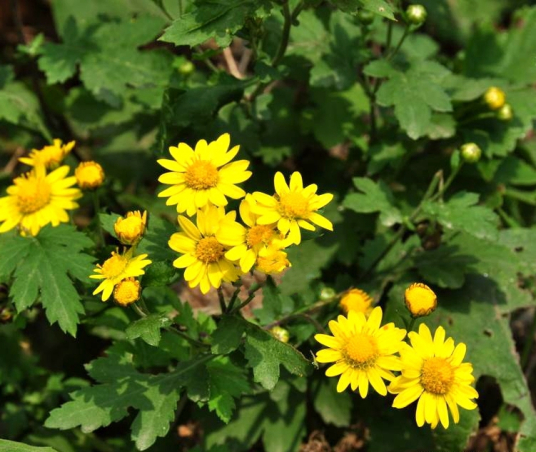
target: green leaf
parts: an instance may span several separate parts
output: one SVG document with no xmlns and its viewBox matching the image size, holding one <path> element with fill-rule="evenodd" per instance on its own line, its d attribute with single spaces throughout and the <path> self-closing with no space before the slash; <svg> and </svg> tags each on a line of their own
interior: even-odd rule
<svg viewBox="0 0 536 452">
<path fill-rule="evenodd" d="M 193 47 L 201 44 L 210 39 L 214 39 L 217 45 L 224 47 L 229 46 L 235 34 L 244 27 L 247 18 L 253 15 L 261 6 L 268 12 L 270 8 L 269 3 L 263 0 L 207 0 L 196 3 L 193 11 L 184 15 L 172 23 L 165 31 L 163 35 L 159 40 L 172 43 L 177 46 L 186 45 Z"/>
<path fill-rule="evenodd" d="M 362 8 L 369 11 L 392 20 L 395 20 L 394 13 L 392 6 L 387 2 L 383 0 L 330 0 L 330 2 L 343 11 L 351 13 L 356 13 L 358 9 Z"/>
<path fill-rule="evenodd" d="M 107 232 L 113 237 L 117 240 L 117 236 L 115 232 L 114 226 L 117 220 L 117 219 L 121 217 L 119 214 L 113 213 L 108 214 L 106 213 L 99 213 L 98 215 L 102 228 Z"/>
<path fill-rule="evenodd" d="M 448 75 L 449 71 L 438 63 L 429 61 L 425 61 L 412 64 L 405 72 L 398 71 L 390 77 L 380 88 L 377 94 L 378 104 L 385 106 L 394 106 L 394 112 L 401 126 L 407 133 L 409 137 L 415 140 L 427 134 L 431 126 L 432 116 L 432 111 L 441 112 L 449 112 L 453 110 L 450 99 L 441 84 L 442 79 Z"/>
<path fill-rule="evenodd" d="M 143 287 L 161 287 L 169 285 L 171 281 L 176 274 L 176 270 L 169 261 L 152 261 L 152 263 L 147 269 L 145 273 L 142 278 L 141 282 Z"/>
<path fill-rule="evenodd" d="M 132 340 L 138 338 L 140 338 L 150 345 L 154 346 L 158 346 L 161 338 L 161 334 L 160 330 L 167 327 L 171 324 L 171 320 L 167 317 L 159 314 L 152 314 L 139 320 L 138 320 L 129 325 L 126 331 L 127 338 Z"/>
<path fill-rule="evenodd" d="M 497 226 L 498 219 L 494 212 L 488 208 L 483 206 L 478 206 L 479 195 L 474 193 L 460 192 L 450 198 L 448 202 L 444 203 L 440 202 L 426 202 L 423 206 L 423 211 L 433 219 L 437 220 L 443 227 L 453 230 L 464 231 L 475 237 L 492 241 L 496 239 L 498 234 Z"/>
<path fill-rule="evenodd" d="M 89 255 L 82 253 L 82 250 L 93 246 L 93 242 L 84 234 L 78 231 L 72 226 L 62 225 L 54 228 L 47 226 L 35 237 L 24 237 L 13 235 L 0 235 L 0 254 L 10 256 L 0 266 L 0 276 L 12 275 L 14 279 L 10 293 L 19 312 L 33 305 L 39 298 L 46 311 L 47 318 L 51 324 L 57 322 L 62 330 L 75 336 L 80 314 L 84 313 L 84 307 L 69 275 L 74 278 L 87 283 L 93 268 L 92 263 L 94 259 Z"/>
<path fill-rule="evenodd" d="M 265 388 L 269 390 L 273 389 L 279 379 L 280 373 L 279 365 L 282 365 L 292 374 L 302 377 L 308 375 L 311 370 L 311 365 L 300 352 L 290 345 L 279 341 L 271 334 L 259 327 L 249 322 L 242 320 L 245 325 L 246 335 L 245 356 L 248 361 L 249 366 L 253 368 L 254 380 L 259 383 Z"/>
<path fill-rule="evenodd" d="M 314 407 L 324 422 L 335 425 L 337 427 L 346 427 L 350 425 L 351 421 L 351 414 L 353 405 L 352 398 L 344 394 L 338 393 L 336 390 L 337 379 L 325 377 L 323 374 L 316 382 L 312 392 L 313 396 Z"/>
<path fill-rule="evenodd" d="M 274 321 L 284 315 L 291 313 L 294 308 L 294 303 L 291 297 L 287 295 L 282 295 L 279 289 L 272 278 L 268 278 L 262 288 L 263 303 L 262 308 L 254 310 L 254 314 L 262 324 L 268 324 Z"/>
<path fill-rule="evenodd" d="M 240 319 L 234 316 L 224 316 L 221 320 L 212 336 L 212 344 L 211 351 L 215 354 L 226 354 L 230 353 L 238 348 L 241 342 L 242 337 L 245 330 L 245 325 Z"/>
<path fill-rule="evenodd" d="M 0 439 L 0 452 L 57 452 L 56 450 L 50 447 L 38 447 L 27 445 L 22 443 L 16 442 Z"/>
<path fill-rule="evenodd" d="M 147 253 L 150 259 L 155 261 L 161 261 L 170 262 L 179 256 L 174 251 L 170 249 L 168 243 L 169 239 L 173 233 L 177 232 L 177 227 L 168 221 L 160 218 L 153 214 L 149 213 L 146 233 L 137 248 L 139 253 Z"/>
<path fill-rule="evenodd" d="M 380 222 L 387 227 L 402 222 L 402 215 L 398 208 L 394 206 L 394 202 L 392 194 L 388 187 L 381 181 L 377 183 L 370 179 L 366 178 L 354 178 L 353 180 L 355 187 L 364 193 L 351 193 L 347 195 L 343 202 L 344 206 L 356 212 L 365 213 L 369 213 L 380 212 Z"/>
</svg>

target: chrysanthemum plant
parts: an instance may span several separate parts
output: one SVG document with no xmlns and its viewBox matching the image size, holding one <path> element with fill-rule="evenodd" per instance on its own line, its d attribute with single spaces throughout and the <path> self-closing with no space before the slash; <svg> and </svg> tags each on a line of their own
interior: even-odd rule
<svg viewBox="0 0 536 452">
<path fill-rule="evenodd" d="M 394 0 L 170 1 L 72 2 L 49 2 L 57 33 L 52 33 L 45 3 L 26 28 L 31 8 L 12 0 L 18 31 L 6 31 L 5 65 L 0 66 L 0 131 L 3 149 L 0 162 L 0 451 L 39 452 L 169 450 L 290 452 L 315 450 L 424 451 L 536 450 L 536 423 L 531 394 L 535 382 L 534 319 L 536 143 L 531 128 L 536 117 L 535 7 L 514 10 L 518 2 L 475 0 L 470 9 L 462 2 L 407 4 Z"/>
</svg>

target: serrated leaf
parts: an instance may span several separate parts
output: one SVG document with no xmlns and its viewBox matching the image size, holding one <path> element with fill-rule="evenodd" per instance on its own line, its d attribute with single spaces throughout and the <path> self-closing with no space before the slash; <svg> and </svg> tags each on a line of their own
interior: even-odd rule
<svg viewBox="0 0 536 452">
<path fill-rule="evenodd" d="M 154 346 L 158 346 L 161 338 L 161 329 L 165 328 L 171 324 L 171 320 L 167 317 L 159 314 L 151 314 L 132 323 L 126 330 L 127 339 L 133 339 L 140 338 L 150 345 Z"/>
<path fill-rule="evenodd" d="M 27 445 L 22 443 L 16 442 L 0 439 L 0 452 L 57 452 L 56 450 L 50 447 L 38 447 Z"/>
<path fill-rule="evenodd" d="M 117 239 L 117 236 L 115 232 L 114 226 L 117 219 L 121 217 L 119 214 L 113 213 L 108 214 L 106 213 L 99 213 L 98 215 L 102 228 L 107 232 L 113 237 Z"/>
<path fill-rule="evenodd" d="M 324 422 L 335 425 L 337 427 L 346 427 L 350 425 L 352 408 L 353 407 L 352 398 L 348 397 L 344 394 L 336 392 L 336 379 L 327 378 L 322 375 L 320 379 L 316 382 L 315 389 L 312 391 L 314 407 Z"/>
<path fill-rule="evenodd" d="M 307 376 L 311 370 L 311 365 L 300 352 L 290 345 L 279 341 L 271 334 L 259 327 L 244 320 L 246 332 L 245 356 L 248 361 L 249 366 L 253 368 L 254 380 L 259 383 L 265 388 L 269 390 L 273 389 L 279 379 L 280 373 L 279 365 L 282 365 L 291 373 L 298 376 Z"/>
<path fill-rule="evenodd" d="M 272 278 L 268 278 L 262 288 L 263 303 L 262 308 L 254 310 L 254 314 L 262 324 L 267 324 L 272 322 L 283 315 L 288 314 L 294 309 L 294 302 L 290 296 L 281 294 L 273 279 Z"/>
<path fill-rule="evenodd" d="M 10 293 L 19 312 L 33 305 L 39 297 L 42 304 L 46 311 L 47 318 L 51 324 L 57 322 L 62 330 L 75 336 L 80 314 L 84 313 L 84 307 L 80 302 L 80 298 L 69 276 L 88 283 L 92 268 L 93 258 L 81 251 L 90 247 L 94 244 L 86 235 L 77 231 L 73 226 L 61 225 L 55 228 L 50 226 L 44 227 L 36 237 L 23 237 L 12 235 L 7 235 L 0 236 L 0 255 L 8 252 L 17 257 L 17 261 L 10 259 L 6 260 L 0 268 L 3 275 L 8 276 L 12 273 L 14 279 Z"/>
<path fill-rule="evenodd" d="M 440 202 L 426 202 L 423 206 L 423 211 L 432 218 L 438 221 L 444 228 L 461 231 L 464 231 L 475 237 L 492 241 L 496 239 L 498 234 L 498 219 L 494 212 L 488 208 L 483 206 L 478 206 L 479 194 L 464 192 L 459 192 L 450 198 L 448 202 L 444 203 Z"/>
<path fill-rule="evenodd" d="M 167 286 L 175 275 L 176 275 L 176 271 L 170 262 L 158 261 L 153 261 L 151 265 L 147 269 L 141 280 L 143 287 L 158 287 Z"/>
<path fill-rule="evenodd" d="M 383 0 L 330 0 L 332 4 L 339 8 L 343 11 L 351 13 L 356 13 L 358 9 L 362 8 L 389 19 L 395 20 L 393 8 L 390 4 Z"/>
<path fill-rule="evenodd" d="M 239 347 L 245 329 L 245 325 L 239 318 L 232 316 L 224 316 L 221 320 L 216 330 L 212 335 L 212 344 L 211 351 L 215 354 L 228 354 L 235 350 Z"/>
<path fill-rule="evenodd" d="M 353 178 L 354 186 L 364 193 L 351 193 L 347 195 L 343 202 L 344 206 L 356 212 L 365 213 L 369 213 L 380 212 L 380 222 L 387 227 L 402 222 L 402 216 L 398 208 L 394 206 L 392 194 L 388 187 L 381 181 L 377 183 L 370 179 L 366 178 Z"/>
</svg>

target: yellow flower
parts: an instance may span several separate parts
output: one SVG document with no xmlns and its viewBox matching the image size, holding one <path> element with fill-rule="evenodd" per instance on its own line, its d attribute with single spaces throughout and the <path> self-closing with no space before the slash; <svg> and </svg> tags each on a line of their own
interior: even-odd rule
<svg viewBox="0 0 536 452">
<path fill-rule="evenodd" d="M 326 375 L 330 377 L 340 376 L 337 388 L 337 392 L 342 392 L 350 385 L 352 390 L 359 388 L 359 392 L 362 398 L 367 397 L 369 382 L 380 395 L 387 395 L 387 390 L 383 379 L 390 381 L 394 380 L 396 376 L 391 372 L 401 370 L 400 357 L 394 356 L 402 346 L 406 331 L 395 327 L 392 322 L 381 327 L 382 311 L 380 307 L 375 307 L 367 321 L 363 312 L 350 311 L 347 317 L 339 315 L 337 321 L 329 321 L 329 327 L 333 336 L 322 334 L 315 335 L 315 340 L 330 348 L 318 351 L 316 358 L 319 363 L 336 363 L 327 369 Z"/>
<path fill-rule="evenodd" d="M 202 210 L 198 211 L 196 222 L 197 226 L 184 216 L 178 215 L 178 221 L 182 231 L 172 235 L 168 243 L 170 248 L 182 255 L 172 263 L 176 268 L 185 268 L 184 277 L 191 288 L 199 286 L 202 293 L 207 294 L 211 287 L 219 288 L 222 281 L 231 282 L 236 281 L 239 276 L 239 271 L 232 262 L 224 256 L 229 247 L 218 241 L 217 234 L 220 229 L 235 229 L 236 212 L 225 213 L 223 207 L 218 208 L 209 204 Z M 237 236 L 237 243 L 241 240 Z"/>
<path fill-rule="evenodd" d="M 119 216 L 114 225 L 114 230 L 121 243 L 127 245 L 133 245 L 138 243 L 144 235 L 146 229 L 147 215 L 146 210 L 142 215 L 140 211 L 131 211 L 133 212 L 128 212 L 125 218 Z"/>
<path fill-rule="evenodd" d="M 405 291 L 405 295 L 404 295 L 406 307 L 410 312 L 413 317 L 417 317 L 426 316 L 432 313 L 437 308 L 437 296 L 428 286 L 422 283 L 412 283 Z"/>
<path fill-rule="evenodd" d="M 455 348 L 453 338 L 445 339 L 445 331 L 442 327 L 438 327 L 433 338 L 427 325 L 421 324 L 418 332 L 409 332 L 411 346 L 405 343 L 400 351 L 402 367 L 402 374 L 393 381 L 388 388 L 391 393 L 398 394 L 392 403 L 394 408 L 404 408 L 419 398 L 416 411 L 416 420 L 419 427 L 427 423 L 434 429 L 440 421 L 444 428 L 448 428 L 449 424 L 448 407 L 455 423 L 459 423 L 459 414 L 458 405 L 468 410 L 476 409 L 477 405 L 471 400 L 479 397 L 478 393 L 471 385 L 474 381 L 472 364 L 468 363 L 462 363 L 466 352 L 466 347 L 465 343 L 459 343 Z"/>
<path fill-rule="evenodd" d="M 44 165 L 47 169 L 56 168 L 73 148 L 75 144 L 75 140 L 65 144 L 62 144 L 62 140 L 58 139 L 54 139 L 52 145 L 48 145 L 40 150 L 33 149 L 30 153 L 28 157 L 19 158 L 19 161 L 30 166 L 36 166 L 40 164 Z"/>
<path fill-rule="evenodd" d="M 260 250 L 256 262 L 256 270 L 260 271 L 266 274 L 277 274 L 292 266 L 290 262 L 287 258 L 287 253 L 274 246 L 270 246 Z"/>
<path fill-rule="evenodd" d="M 484 94 L 484 100 L 488 107 L 492 110 L 497 110 L 501 108 L 505 104 L 506 98 L 504 91 L 497 87 L 489 87 Z"/>
<path fill-rule="evenodd" d="M 317 185 L 313 184 L 303 188 L 302 175 L 298 172 L 293 173 L 290 179 L 290 188 L 281 172 L 277 172 L 274 179 L 276 195 L 272 196 L 259 192 L 252 193 L 257 203 L 252 208 L 254 212 L 259 215 L 257 225 L 268 225 L 277 222 L 277 227 L 285 236 L 288 232 L 289 243 L 299 244 L 301 240 L 300 227 L 314 232 L 315 228 L 311 223 L 332 231 L 333 227 L 331 222 L 316 212 L 330 202 L 333 198 L 332 194 L 316 195 Z"/>
<path fill-rule="evenodd" d="M 44 165 L 39 165 L 31 171 L 15 179 L 13 185 L 7 188 L 8 196 L 0 198 L 0 222 L 4 222 L 0 226 L 0 234 L 19 226 L 22 234 L 28 233 L 34 236 L 38 234 L 39 230 L 46 225 L 58 226 L 61 222 L 69 222 L 69 217 L 66 211 L 79 207 L 75 200 L 83 196 L 78 188 L 69 188 L 74 185 L 77 180 L 73 177 L 66 177 L 69 171 L 69 166 L 63 166 L 47 174 Z"/>
<path fill-rule="evenodd" d="M 372 310 L 372 304 L 373 300 L 367 293 L 362 290 L 358 289 L 351 289 L 343 295 L 341 299 L 339 304 L 342 310 L 346 313 L 353 310 L 357 312 L 361 312 L 367 316 L 369 315 Z"/>
<path fill-rule="evenodd" d="M 105 175 L 101 165 L 96 162 L 92 161 L 88 161 L 86 162 L 81 162 L 75 170 L 75 175 L 78 184 L 81 189 L 94 189 L 98 187 L 103 183 Z"/>
<path fill-rule="evenodd" d="M 141 286 L 139 281 L 134 278 L 127 278 L 118 283 L 115 287 L 113 291 L 114 300 L 122 306 L 127 306 L 135 302 L 140 299 L 141 293 Z"/>
<path fill-rule="evenodd" d="M 102 291 L 102 301 L 106 301 L 111 296 L 115 286 L 124 280 L 128 278 L 140 276 L 145 273 L 144 269 L 147 265 L 151 264 L 151 260 L 146 259 L 147 254 L 141 254 L 137 256 L 133 256 L 134 248 L 131 248 L 122 254 L 116 252 L 112 252 L 112 256 L 105 261 L 102 265 L 98 264 L 94 271 L 96 274 L 90 276 L 90 278 L 103 280 L 93 293 L 94 296 Z"/>
<path fill-rule="evenodd" d="M 240 203 L 240 215 L 246 227 L 236 223 L 227 228 L 220 229 L 216 235 L 217 239 L 224 245 L 236 244 L 239 239 L 239 244 L 233 247 L 226 252 L 225 257 L 232 261 L 238 261 L 241 269 L 244 273 L 249 272 L 257 260 L 260 251 L 273 243 L 276 245 L 277 250 L 284 248 L 286 244 L 281 233 L 277 229 L 275 223 L 268 225 L 263 225 L 257 224 L 258 216 L 251 211 L 251 204 L 255 202 L 250 194 Z"/>
<path fill-rule="evenodd" d="M 158 194 L 159 197 L 169 197 L 165 204 L 170 205 L 177 205 L 177 212 L 181 213 L 185 212 L 189 216 L 193 216 L 197 210 L 211 203 L 216 206 L 224 206 L 228 204 L 226 197 L 234 199 L 239 199 L 245 196 L 245 191 L 235 185 L 249 179 L 252 173 L 247 170 L 250 161 L 242 160 L 229 163 L 237 154 L 240 146 L 235 146 L 229 150 L 230 140 L 230 135 L 226 133 L 222 135 L 215 141 L 208 143 L 204 140 L 198 141 L 194 150 L 184 143 L 179 143 L 177 147 L 169 147 L 170 153 L 175 160 L 161 159 L 157 162 L 165 168 L 171 171 L 160 176 L 159 181 L 172 186 Z"/>
</svg>

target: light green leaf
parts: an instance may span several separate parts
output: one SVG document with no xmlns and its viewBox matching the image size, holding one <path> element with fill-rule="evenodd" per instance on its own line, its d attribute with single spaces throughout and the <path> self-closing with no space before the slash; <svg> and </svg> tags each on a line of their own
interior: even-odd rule
<svg viewBox="0 0 536 452">
<path fill-rule="evenodd" d="M 157 314 L 153 314 L 133 322 L 126 330 L 127 339 L 133 339 L 140 338 L 150 345 L 154 346 L 158 346 L 161 338 L 161 329 L 165 328 L 171 324 L 171 320 L 165 316 Z"/>
<path fill-rule="evenodd" d="M 22 443 L 16 442 L 0 439 L 0 452 L 57 452 L 56 450 L 50 447 L 38 447 L 27 445 Z"/>
</svg>

